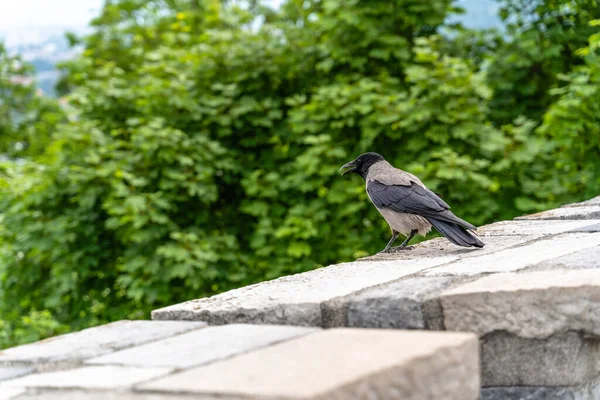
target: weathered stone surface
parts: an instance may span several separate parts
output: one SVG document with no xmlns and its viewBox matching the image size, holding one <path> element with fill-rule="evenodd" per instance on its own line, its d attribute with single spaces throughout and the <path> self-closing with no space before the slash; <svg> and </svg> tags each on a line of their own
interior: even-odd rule
<svg viewBox="0 0 600 400">
<path fill-rule="evenodd" d="M 419 271 L 454 260 L 454 257 L 435 257 L 433 258 L 379 262 L 357 262 L 340 264 L 241 288 L 208 298 L 195 300 L 153 311 L 151 316 L 155 320 L 203 320 L 213 325 L 231 323 L 281 324 L 304 326 L 332 326 L 322 314 L 322 303 L 377 285 L 396 280 Z"/>
<path fill-rule="evenodd" d="M 584 228 L 600 224 L 600 220 L 514 220 L 510 221 L 502 221 L 484 226 L 478 229 L 478 235 L 485 241 L 487 246 L 488 237 L 501 236 L 532 236 L 537 239 L 543 236 L 554 235 L 571 231 L 584 231 Z"/>
<path fill-rule="evenodd" d="M 597 340 L 584 338 L 580 333 L 572 332 L 557 335 L 544 339 L 526 339 L 504 332 L 496 332 L 485 335 L 482 339 L 481 353 L 482 357 L 482 382 L 484 386 L 573 386 L 584 384 L 597 378 L 600 373 L 600 344 Z"/>
<path fill-rule="evenodd" d="M 456 279 L 452 277 L 422 277 L 418 278 L 410 278 L 366 290 L 360 294 L 355 296 L 349 301 L 348 312 L 348 326 L 352 327 L 371 328 L 417 329 L 430 329 L 439 330 L 443 329 L 443 317 L 439 299 L 433 295 L 450 286 Z"/>
<path fill-rule="evenodd" d="M 31 374 L 23 377 L 3 382 L 7 387 L 36 388 L 59 388 L 90 389 L 120 389 L 129 387 L 137 383 L 143 382 L 169 373 L 173 370 L 169 368 L 141 368 L 117 366 L 88 366 L 79 368 L 57 371 Z"/>
<path fill-rule="evenodd" d="M 544 338 L 569 331 L 580 331 L 590 335 L 600 336 L 600 272 L 593 270 L 575 270 L 571 271 L 545 271 L 515 274 L 499 274 L 488 276 L 443 292 L 440 296 L 446 330 L 473 332 L 480 335 L 503 330 L 525 338 Z"/>
<path fill-rule="evenodd" d="M 479 237 L 485 242 L 485 247 L 481 248 L 468 248 L 457 246 L 445 238 L 436 238 L 413 245 L 413 250 L 407 251 L 398 251 L 394 253 L 378 254 L 362 258 L 356 261 L 385 261 L 417 259 L 432 257 L 455 257 L 459 259 L 471 257 L 476 257 L 492 253 L 512 247 L 520 245 L 533 240 L 539 239 L 540 235 L 524 235 L 520 236 L 516 235 Z"/>
<path fill-rule="evenodd" d="M 253 399 L 285 398 L 290 399 L 364 399 L 369 398 L 392 399 L 431 399 L 462 400 L 477 399 L 479 395 L 478 344 L 474 335 L 463 334 L 385 330 L 351 329 L 330 329 L 212 364 L 179 373 L 138 386 L 138 390 L 147 390 L 167 392 L 210 393 L 217 395 L 243 395 Z"/>
<path fill-rule="evenodd" d="M 585 385 L 581 387 L 494 387 L 481 389 L 481 400 L 596 400 L 600 398 L 600 385 L 595 384 Z"/>
<path fill-rule="evenodd" d="M 600 219 L 600 206 L 581 206 L 579 207 L 567 207 L 550 210 L 538 213 L 515 218 L 515 220 L 587 220 Z"/>
<path fill-rule="evenodd" d="M 511 272 L 535 265 L 541 262 L 568 254 L 600 245 L 600 233 L 571 233 L 544 239 L 519 247 L 504 250 L 478 257 L 471 257 L 425 271 L 422 275 L 431 276 L 456 275 L 476 275 L 486 273 Z"/>
<path fill-rule="evenodd" d="M 5 385 L 1 384 L 0 385 L 0 400 L 11 400 L 15 399 L 20 398 L 23 393 L 25 393 L 25 389 L 21 388 L 16 388 L 6 387 Z"/>
<path fill-rule="evenodd" d="M 595 224 L 583 226 L 579 228 L 576 228 L 570 231 L 571 232 L 600 232 L 600 223 L 593 223 Z"/>
<path fill-rule="evenodd" d="M 249 399 L 216 398 L 213 396 L 195 396 L 190 399 L 189 396 L 174 394 L 146 393 L 135 393 L 121 390 L 113 391 L 98 391 L 76 390 L 68 389 L 64 390 L 50 389 L 39 389 L 35 390 L 29 389 L 26 393 L 9 400 L 192 400 L 247 400 Z M 0 400 L 5 400 L 3 399 L 0 394 Z"/>
<path fill-rule="evenodd" d="M 561 206 L 564 208 L 571 207 L 600 206 L 600 195 L 596 197 L 586 201 Z"/>
<path fill-rule="evenodd" d="M 33 372 L 33 368 L 21 367 L 0 367 L 0 381 L 11 379 L 28 374 L 29 373 Z"/>
<path fill-rule="evenodd" d="M 547 260 L 526 269 L 529 270 L 540 270 L 563 269 L 600 269 L 600 246 L 597 246 L 572 253 L 558 258 Z"/>
<path fill-rule="evenodd" d="M 3 350 L 0 356 L 0 365 L 31 365 L 40 371 L 49 369 L 60 365 L 61 368 L 76 365 L 84 359 L 93 357 L 181 333 L 200 328 L 207 324 L 199 322 L 177 322 L 129 321 L 125 320 L 97 327 L 86 329 L 82 331 L 51 338 L 34 343 Z"/>
<path fill-rule="evenodd" d="M 85 363 L 94 364 L 115 364 L 131 366 L 184 368 L 211 362 L 245 352 L 253 350 L 278 342 L 288 340 L 295 337 L 317 332 L 318 328 L 311 328 L 274 325 L 245 325 L 234 324 L 230 325 L 210 327 L 190 332 L 184 334 L 113 353 L 89 360 Z"/>
</svg>

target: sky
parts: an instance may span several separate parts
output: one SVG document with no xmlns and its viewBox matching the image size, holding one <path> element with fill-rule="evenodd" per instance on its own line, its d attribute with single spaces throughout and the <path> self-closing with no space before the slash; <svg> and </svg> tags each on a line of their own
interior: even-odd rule
<svg viewBox="0 0 600 400">
<path fill-rule="evenodd" d="M 42 26 L 46 27 L 55 26 L 85 26 L 101 8 L 104 0 L 0 0 L 0 30 L 7 30 L 17 28 L 24 28 L 34 26 Z"/>
<path fill-rule="evenodd" d="M 73 30 L 85 27 L 94 16 L 98 14 L 105 0 L 0 0 L 0 36 L 9 42 L 28 42 L 31 36 L 31 40 L 38 39 L 43 36 L 69 28 Z M 488 26 L 494 22 L 489 19 L 495 12 L 497 6 L 493 0 L 458 0 L 459 4 L 466 5 L 468 10 L 467 16 L 463 16 L 460 20 L 468 20 L 471 26 L 476 27 L 478 23 Z M 273 4 L 280 4 L 282 0 L 268 0 Z M 38 33 L 32 33 L 31 28 L 35 28 Z"/>
</svg>

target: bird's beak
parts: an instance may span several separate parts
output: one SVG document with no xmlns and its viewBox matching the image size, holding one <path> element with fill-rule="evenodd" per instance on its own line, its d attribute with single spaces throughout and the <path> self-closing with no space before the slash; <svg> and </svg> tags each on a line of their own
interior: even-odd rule
<svg viewBox="0 0 600 400">
<path fill-rule="evenodd" d="M 340 169 L 340 171 L 342 170 L 345 170 L 344 171 L 340 174 L 343 175 L 347 173 L 352 172 L 356 170 L 356 165 L 354 160 L 343 165 Z M 347 167 L 348 169 L 346 169 Z"/>
</svg>

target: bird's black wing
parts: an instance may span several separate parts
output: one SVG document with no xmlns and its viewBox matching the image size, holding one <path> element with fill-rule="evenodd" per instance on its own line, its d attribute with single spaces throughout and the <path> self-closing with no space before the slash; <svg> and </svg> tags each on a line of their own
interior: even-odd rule
<svg viewBox="0 0 600 400">
<path fill-rule="evenodd" d="M 367 183 L 367 193 L 376 207 L 381 208 L 389 208 L 399 212 L 415 214 L 434 217 L 450 208 L 446 203 L 430 190 L 412 182 L 410 186 L 396 185 L 385 185 L 376 180 Z"/>
<path fill-rule="evenodd" d="M 412 181 L 410 186 L 400 185 L 386 185 L 376 180 L 367 182 L 367 192 L 372 201 L 377 208 L 387 208 L 399 212 L 419 215 L 428 219 L 432 218 L 457 224 L 462 226 L 467 229 L 476 229 L 473 225 L 459 218 L 452 213 L 448 205 L 432 191 Z"/>
</svg>

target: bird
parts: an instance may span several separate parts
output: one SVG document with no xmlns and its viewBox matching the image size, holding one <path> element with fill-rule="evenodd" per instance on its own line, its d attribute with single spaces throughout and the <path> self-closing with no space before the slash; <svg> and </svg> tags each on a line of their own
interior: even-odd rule
<svg viewBox="0 0 600 400">
<path fill-rule="evenodd" d="M 434 227 L 437 231 L 457 246 L 482 248 L 485 244 L 469 232 L 476 230 L 475 226 L 453 214 L 448 204 L 441 199 L 439 195 L 427 188 L 420 179 L 410 173 L 394 167 L 379 154 L 374 152 L 368 152 L 360 155 L 355 159 L 345 164 L 340 168 L 341 174 L 354 173 L 359 175 L 366 181 L 366 191 L 369 198 L 376 208 L 386 221 L 392 231 L 392 237 L 385 247 L 380 253 L 387 253 L 391 250 L 409 250 L 413 248 L 407 245 L 416 234 L 424 236 Z M 400 233 L 407 239 L 399 246 L 390 248 Z"/>
</svg>

